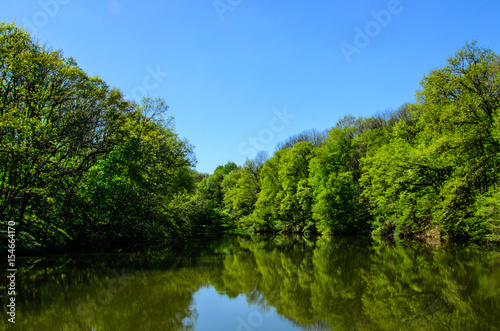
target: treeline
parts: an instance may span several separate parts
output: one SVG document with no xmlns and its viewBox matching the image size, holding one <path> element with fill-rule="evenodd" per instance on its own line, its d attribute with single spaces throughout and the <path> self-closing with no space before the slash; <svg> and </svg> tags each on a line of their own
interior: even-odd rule
<svg viewBox="0 0 500 331">
<path fill-rule="evenodd" d="M 79 248 L 105 249 L 155 240 L 162 241 L 189 235 L 192 227 L 188 219 L 190 207 L 183 206 L 190 201 L 184 197 L 194 192 L 197 174 L 193 169 L 195 162 L 192 146 L 175 132 L 172 118 L 167 115 L 168 107 L 163 100 L 144 99 L 140 104 L 125 100 L 120 91 L 110 87 L 97 77 L 90 77 L 70 58 L 64 58 L 61 52 L 50 50 L 40 45 L 25 31 L 10 24 L 0 23 L 0 201 L 1 235 L 17 239 L 17 248 L 32 251 L 46 249 Z M 7 233 L 9 224 L 15 233 Z"/>
<path fill-rule="evenodd" d="M 487 49 L 483 49 L 473 43 L 467 45 L 448 60 L 445 67 L 431 71 L 423 80 L 415 102 L 373 117 L 361 118 L 345 117 L 325 134 L 310 131 L 297 135 L 278 145 L 275 154 L 266 161 L 248 161 L 241 168 L 232 163 L 220 168 L 199 184 L 197 193 L 211 206 L 216 219 L 229 225 L 257 231 L 305 232 L 316 231 L 326 234 L 363 234 L 415 236 L 436 236 L 450 240 L 500 240 L 500 195 L 499 178 L 500 156 L 500 56 Z"/>
<path fill-rule="evenodd" d="M 340 234 L 420 235 L 435 233 L 450 239 L 500 240 L 500 189 L 497 184 L 500 162 L 500 122 L 499 118 L 500 60 L 498 55 L 473 43 L 459 51 L 444 68 L 431 71 L 424 79 L 415 104 L 404 104 L 400 109 L 368 118 L 345 117 L 327 132 L 306 131 L 280 143 L 271 158 L 264 153 L 240 166 L 231 162 L 209 175 L 196 172 L 193 148 L 188 141 L 178 136 L 164 100 L 145 99 L 140 103 L 126 100 L 120 91 L 109 86 L 99 78 L 88 76 L 73 59 L 42 46 L 25 31 L 9 23 L 0 23 L 0 204 L 1 236 L 8 237 L 8 224 L 14 229 L 18 247 L 29 251 L 74 248 L 108 249 L 147 242 L 181 239 L 201 231 L 218 231 L 237 228 L 258 231 Z"/>
</svg>

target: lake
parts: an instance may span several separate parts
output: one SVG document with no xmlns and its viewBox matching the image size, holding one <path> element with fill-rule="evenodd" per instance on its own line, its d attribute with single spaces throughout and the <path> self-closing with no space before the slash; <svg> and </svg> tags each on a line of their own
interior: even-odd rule
<svg viewBox="0 0 500 331">
<path fill-rule="evenodd" d="M 132 330 L 136 331 L 159 330 L 343 330 L 500 330 L 500 254 L 498 249 L 484 246 L 454 244 L 431 246 L 415 242 L 385 242 L 375 238 L 327 238 L 256 235 L 228 235 L 207 239 L 193 239 L 183 248 L 155 248 L 129 253 L 66 255 L 19 259 L 18 264 L 15 329 L 7 320 L 5 286 L 2 292 L 3 317 L 1 329 L 24 330 Z"/>
</svg>

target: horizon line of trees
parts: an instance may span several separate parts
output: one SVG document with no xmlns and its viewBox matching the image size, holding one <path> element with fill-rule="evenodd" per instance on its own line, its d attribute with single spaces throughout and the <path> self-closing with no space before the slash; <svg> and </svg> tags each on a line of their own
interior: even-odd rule
<svg viewBox="0 0 500 331">
<path fill-rule="evenodd" d="M 211 218 L 227 226 L 257 231 L 300 232 L 319 232 L 323 234 L 370 234 L 386 236 L 397 234 L 408 237 L 433 235 L 449 240 L 500 240 L 500 189 L 499 185 L 500 153 L 500 57 L 489 49 L 481 48 L 474 43 L 468 44 L 447 60 L 447 66 L 432 71 L 421 81 L 421 89 L 417 91 L 416 102 L 404 104 L 398 109 L 373 116 L 356 118 L 347 115 L 326 132 L 306 131 L 278 144 L 275 153 L 268 160 L 250 160 L 240 167 L 231 162 L 218 168 L 198 185 L 197 193 L 216 216 Z"/>
<path fill-rule="evenodd" d="M 334 234 L 419 235 L 434 232 L 447 239 L 500 240 L 500 192 L 498 175 L 500 164 L 500 57 L 490 50 L 469 43 L 449 59 L 445 67 L 431 71 L 423 80 L 415 103 L 402 105 L 399 109 L 364 118 L 344 117 L 332 128 L 324 132 L 309 130 L 293 136 L 278 145 L 272 157 L 263 152 L 240 167 L 232 162 L 217 168 L 212 175 L 198 173 L 194 168 L 196 162 L 192 144 L 178 136 L 164 99 L 145 99 L 140 103 L 126 100 L 120 91 L 109 86 L 99 78 L 88 76 L 73 59 L 40 45 L 24 30 L 11 23 L 0 23 L 0 216 L 2 227 L 0 235 L 7 236 L 7 224 L 15 224 L 17 247 L 30 251 L 76 248 L 108 249 L 154 241 L 169 241 L 185 238 L 199 232 L 237 230 Z"/>
</svg>

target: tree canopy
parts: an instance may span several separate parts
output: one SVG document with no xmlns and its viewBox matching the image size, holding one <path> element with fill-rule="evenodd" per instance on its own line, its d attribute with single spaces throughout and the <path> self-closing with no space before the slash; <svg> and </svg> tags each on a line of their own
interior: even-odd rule
<svg viewBox="0 0 500 331">
<path fill-rule="evenodd" d="M 146 99 L 140 104 L 125 100 L 121 92 L 110 87 L 97 77 L 90 77 L 70 58 L 64 58 L 61 51 L 53 51 L 37 44 L 27 32 L 11 24 L 1 23 L 0 28 L 0 73 L 1 77 L 0 100 L 0 215 L 3 222 L 15 222 L 16 235 L 22 246 L 29 249 L 95 245 L 103 247 L 170 237 L 174 234 L 188 233 L 189 222 L 176 214 L 178 207 L 171 204 L 174 197 L 194 190 L 193 167 L 195 163 L 192 147 L 187 141 L 180 139 L 174 129 L 172 119 L 166 115 L 168 107 L 163 100 Z"/>
<path fill-rule="evenodd" d="M 125 99 L 120 91 L 107 85 L 101 78 L 88 76 L 73 59 L 39 44 L 26 31 L 8 23 L 0 23 L 0 216 L 3 223 L 15 224 L 16 236 L 26 250 L 77 248 L 83 247 L 108 248 L 143 242 L 181 239 L 199 232 L 239 229 L 243 230 L 335 234 L 363 234 L 417 236 L 439 236 L 445 239 L 500 240 L 500 190 L 498 185 L 500 169 L 500 56 L 474 43 L 468 44 L 447 60 L 446 66 L 430 71 L 423 79 L 414 102 L 369 118 L 346 116 L 322 134 L 313 129 L 291 137 L 278 145 L 272 156 L 261 153 L 241 166 L 231 162 L 217 168 L 213 174 L 200 174 L 194 168 L 196 161 L 192 145 L 177 134 L 165 100 L 147 98 L 138 103 Z"/>
<path fill-rule="evenodd" d="M 258 177 L 238 176 L 238 184 L 227 191 L 229 201 L 236 196 L 241 197 L 238 203 L 246 206 L 246 212 L 237 216 L 236 224 L 245 229 L 272 231 L 301 232 L 317 231 L 327 234 L 364 234 L 391 235 L 395 233 L 406 236 L 438 236 L 444 239 L 500 240 L 498 187 L 499 159 L 500 57 L 489 49 L 479 48 L 475 42 L 465 46 L 449 59 L 445 67 L 433 70 L 423 78 L 414 103 L 406 103 L 396 110 L 390 110 L 372 117 L 360 118 L 346 116 L 324 134 L 311 130 L 291 137 L 278 145 L 273 156 L 264 163 Z M 243 180 L 254 188 L 251 195 L 240 192 L 245 186 Z"/>
</svg>

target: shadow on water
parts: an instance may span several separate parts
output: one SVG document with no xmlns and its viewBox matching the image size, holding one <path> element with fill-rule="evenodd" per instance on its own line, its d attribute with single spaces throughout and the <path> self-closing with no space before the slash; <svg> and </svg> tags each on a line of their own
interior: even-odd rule
<svg viewBox="0 0 500 331">
<path fill-rule="evenodd" d="M 487 330 L 500 328 L 498 313 L 500 309 L 500 252 L 482 246 L 454 245 L 435 247 L 413 242 L 397 242 L 387 243 L 371 238 L 308 238 L 261 235 L 228 235 L 221 237 L 191 242 L 188 248 L 174 250 L 153 248 L 133 253 L 56 256 L 21 260 L 17 277 L 16 316 L 16 330 L 180 330 L 201 328 L 194 298 L 199 289 L 213 288 L 219 296 L 225 298 L 228 306 L 216 307 L 221 320 L 226 318 L 233 299 L 243 294 L 248 305 L 256 305 L 261 312 L 273 312 L 287 325 L 287 329 L 335 330 Z M 4 289 L 1 297 L 3 309 L 2 330 L 11 327 L 6 314 L 7 296 Z M 258 327 L 245 329 L 268 330 L 264 319 Z"/>
</svg>

